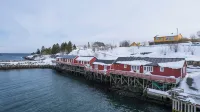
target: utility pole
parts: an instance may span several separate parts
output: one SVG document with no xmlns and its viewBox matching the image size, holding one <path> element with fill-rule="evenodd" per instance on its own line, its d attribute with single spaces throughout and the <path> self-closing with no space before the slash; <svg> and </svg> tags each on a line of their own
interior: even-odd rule
<svg viewBox="0 0 200 112">
<path fill-rule="evenodd" d="M 178 34 L 178 27 L 177 29 L 177 36 Z"/>
</svg>

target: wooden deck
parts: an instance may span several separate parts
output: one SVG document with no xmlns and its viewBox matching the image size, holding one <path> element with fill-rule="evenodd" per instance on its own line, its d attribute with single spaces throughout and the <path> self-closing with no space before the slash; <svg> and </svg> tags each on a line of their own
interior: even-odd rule
<svg viewBox="0 0 200 112">
<path fill-rule="evenodd" d="M 87 71 L 88 71 L 101 74 L 103 75 L 107 75 L 110 76 L 110 74 L 114 74 L 121 75 L 125 76 L 138 78 L 143 79 L 149 80 L 161 83 L 171 83 L 176 84 L 176 80 L 175 78 L 167 77 L 156 75 L 150 75 L 142 73 L 137 73 L 129 71 L 113 70 L 106 70 L 108 71 L 101 70 L 97 70 L 90 68 L 87 67 L 82 64 L 74 63 L 72 63 L 74 64 L 65 62 L 57 61 L 55 62 L 58 63 L 67 65 L 74 66 L 84 67 L 84 70 Z"/>
</svg>

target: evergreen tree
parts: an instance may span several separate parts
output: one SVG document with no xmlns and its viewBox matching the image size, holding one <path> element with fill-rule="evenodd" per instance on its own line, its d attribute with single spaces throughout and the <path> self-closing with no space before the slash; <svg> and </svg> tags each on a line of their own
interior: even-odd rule
<svg viewBox="0 0 200 112">
<path fill-rule="evenodd" d="M 46 50 L 46 54 L 51 54 L 52 50 L 51 52 L 51 47 L 44 49 Z"/>
<path fill-rule="evenodd" d="M 75 50 L 76 49 L 76 45 L 74 44 L 73 46 L 73 50 Z"/>
<path fill-rule="evenodd" d="M 56 46 L 55 43 L 52 47 L 52 51 L 51 52 L 52 54 L 56 54 Z"/>
<path fill-rule="evenodd" d="M 40 54 L 40 49 L 37 49 L 36 54 Z"/>
<path fill-rule="evenodd" d="M 57 42 L 56 47 L 56 53 L 59 53 L 60 51 L 60 46 Z"/>
<path fill-rule="evenodd" d="M 44 54 L 45 48 L 43 45 L 41 49 L 41 54 Z"/>
<path fill-rule="evenodd" d="M 67 50 L 69 54 L 72 50 L 72 45 L 71 41 L 69 41 L 67 47 L 68 45 Z"/>
<path fill-rule="evenodd" d="M 66 41 L 64 45 L 65 45 L 65 52 L 68 52 L 68 48 L 69 50 L 68 46 L 69 47 Z"/>
<path fill-rule="evenodd" d="M 61 47 L 60 50 L 61 52 L 65 52 L 65 43 L 63 42 L 60 47 Z"/>
</svg>

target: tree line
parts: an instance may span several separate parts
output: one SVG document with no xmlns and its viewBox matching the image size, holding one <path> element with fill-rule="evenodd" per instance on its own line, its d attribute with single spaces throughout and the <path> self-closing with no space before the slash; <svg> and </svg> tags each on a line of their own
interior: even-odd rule
<svg viewBox="0 0 200 112">
<path fill-rule="evenodd" d="M 41 49 L 36 49 L 38 50 L 34 53 L 31 54 L 42 54 L 43 55 L 50 54 L 65 53 L 70 53 L 71 51 L 76 49 L 76 45 L 74 43 L 73 45 L 71 41 L 67 42 L 69 43 L 65 42 L 64 42 L 60 44 L 57 43 L 52 45 L 52 47 L 45 48 L 47 47 L 43 46 L 42 45 Z"/>
</svg>

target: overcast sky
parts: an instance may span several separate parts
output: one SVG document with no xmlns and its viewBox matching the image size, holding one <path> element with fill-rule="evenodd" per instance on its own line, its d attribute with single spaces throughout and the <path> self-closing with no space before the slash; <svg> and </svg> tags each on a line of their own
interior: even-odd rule
<svg viewBox="0 0 200 112">
<path fill-rule="evenodd" d="M 87 42 L 101 41 L 109 43 L 115 43 L 121 40 L 142 41 L 151 41 L 155 35 L 164 35 L 172 33 L 176 33 L 176 28 L 179 28 L 179 32 L 183 34 L 186 37 L 196 33 L 200 28 L 200 0 L 0 0 L 0 52 L 32 52 L 43 45 L 49 48 L 52 44 L 70 40 L 77 45 L 83 44 L 87 44 Z"/>
</svg>

